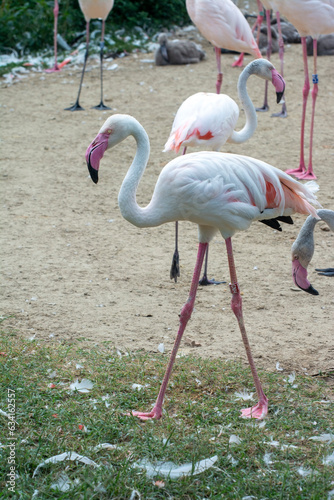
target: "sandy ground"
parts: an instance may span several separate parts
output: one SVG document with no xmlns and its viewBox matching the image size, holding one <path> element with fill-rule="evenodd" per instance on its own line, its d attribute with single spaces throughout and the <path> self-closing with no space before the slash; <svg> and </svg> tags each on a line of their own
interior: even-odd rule
<svg viewBox="0 0 334 500">
<path fill-rule="evenodd" d="M 151 141 L 151 154 L 148 166 L 138 190 L 138 204 L 147 205 L 161 169 L 175 155 L 162 153 L 176 110 L 185 98 L 198 91 L 215 91 L 216 67 L 213 49 L 205 41 L 206 60 L 197 65 L 157 67 L 148 61 L 154 54 L 138 54 L 104 64 L 107 69 L 117 62 L 118 70 L 105 71 L 105 101 L 113 111 L 101 112 L 90 108 L 99 103 L 99 68 L 97 60 L 90 59 L 81 98 L 84 111 L 72 113 L 63 109 L 75 101 L 81 68 L 66 67 L 57 74 L 35 74 L 15 85 L 1 87 L 1 127 L 2 149 L 1 161 L 2 197 L 2 314 L 8 318 L 4 324 L 27 338 L 33 336 L 49 343 L 61 341 L 74 342 L 80 337 L 93 344 L 107 342 L 120 349 L 143 349 L 156 352 L 160 343 L 164 343 L 167 355 L 172 348 L 178 325 L 178 315 L 188 293 L 197 250 L 197 227 L 184 221 L 180 226 L 181 276 L 176 284 L 168 278 L 174 243 L 174 223 L 151 229 L 138 229 L 122 219 L 117 203 L 117 193 L 135 152 L 135 142 L 131 137 L 106 155 L 101 165 L 99 185 L 94 185 L 88 175 L 84 155 L 86 149 L 109 114 L 117 112 L 131 114 L 139 120 L 147 131 Z M 234 236 L 235 257 L 243 299 L 245 321 L 257 366 L 274 372 L 277 361 L 284 369 L 313 374 L 334 369 L 334 279 L 318 276 L 313 268 L 334 265 L 334 234 L 323 230 L 326 224 L 318 224 L 315 231 L 316 249 L 310 268 L 311 281 L 321 294 L 315 297 L 295 289 L 291 277 L 291 245 L 304 221 L 305 216 L 295 216 L 295 226 L 285 226 L 282 234 L 255 222 L 249 230 Z M 253 138 L 243 145 L 226 145 L 224 151 L 255 156 L 284 170 L 298 166 L 303 76 L 301 45 L 286 47 L 286 99 L 289 116 L 285 119 L 270 118 L 270 113 L 258 115 L 258 128 Z M 237 323 L 231 310 L 228 284 L 199 288 L 195 310 L 181 345 L 181 352 L 225 359 L 240 358 L 245 361 L 245 354 Z M 324 208 L 334 209 L 334 154 L 333 131 L 334 109 L 334 57 L 322 57 L 318 59 L 319 91 L 316 107 L 314 150 L 314 166 L 320 187 L 319 200 Z M 229 280 L 224 240 L 217 238 L 210 244 L 209 277 Z M 222 91 L 238 101 L 236 87 L 240 69 L 230 67 L 235 55 L 223 55 L 224 78 Z M 253 76 L 248 82 L 249 93 L 256 105 L 262 105 L 264 83 Z M 279 111 L 272 88 L 269 94 L 271 112 Z M 307 110 L 306 143 L 308 149 L 311 104 Z M 279 59 L 276 53 L 272 61 L 279 70 Z M 245 117 L 241 111 L 239 125 L 243 125 Z M 201 345 L 192 348 L 192 340 Z"/>
</svg>

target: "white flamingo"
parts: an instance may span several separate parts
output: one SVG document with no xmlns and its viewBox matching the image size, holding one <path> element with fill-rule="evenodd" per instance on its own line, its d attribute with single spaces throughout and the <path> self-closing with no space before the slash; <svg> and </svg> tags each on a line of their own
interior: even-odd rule
<svg viewBox="0 0 334 500">
<path fill-rule="evenodd" d="M 218 231 L 225 238 L 231 281 L 230 288 L 232 295 L 231 307 L 238 321 L 259 400 L 257 405 L 242 411 L 243 416 L 248 417 L 261 418 L 266 415 L 268 408 L 268 401 L 263 391 L 251 353 L 244 324 L 240 291 L 237 279 L 232 249 L 231 237 L 238 231 L 246 230 L 253 221 L 273 218 L 298 212 L 318 216 L 312 204 L 318 204 L 315 196 L 309 189 L 280 170 L 259 160 L 244 156 L 215 152 L 198 152 L 177 157 L 167 164 L 160 173 L 150 203 L 145 207 L 140 207 L 136 201 L 136 191 L 147 164 L 150 152 L 149 139 L 144 129 L 137 120 L 128 115 L 113 115 L 107 119 L 94 140 L 88 147 L 86 153 L 87 164 L 92 180 L 97 184 L 100 161 L 106 150 L 113 147 L 132 134 L 137 144 L 136 155 L 125 177 L 118 195 L 119 206 L 123 217 L 137 227 L 152 227 L 178 220 L 187 220 L 198 224 L 199 244 L 196 264 L 188 299 L 181 311 L 179 329 L 157 400 L 153 409 L 150 413 L 132 412 L 141 419 L 160 418 L 162 414 L 162 406 L 165 392 L 182 336 L 193 309 L 200 273 L 208 243 Z"/>
<path fill-rule="evenodd" d="M 83 68 L 77 98 L 74 105 L 65 109 L 70 111 L 83 110 L 79 102 L 80 95 L 85 71 L 89 51 L 89 25 L 91 19 L 102 19 L 100 50 L 100 74 L 101 100 L 99 105 L 95 106 L 94 109 L 103 110 L 109 110 L 110 108 L 104 105 L 103 100 L 103 55 L 104 43 L 105 21 L 114 4 L 114 0 L 79 0 L 79 4 L 86 21 L 86 49 Z"/>
<path fill-rule="evenodd" d="M 184 101 L 179 108 L 174 119 L 170 135 L 164 147 L 164 152 L 173 151 L 177 152 L 184 146 L 183 155 L 188 147 L 204 146 L 218 151 L 226 142 L 243 143 L 253 136 L 257 125 L 257 117 L 255 109 L 247 91 L 247 80 L 252 74 L 272 83 L 276 91 L 278 104 L 284 94 L 285 82 L 281 76 L 270 62 L 264 59 L 256 59 L 247 65 L 239 76 L 237 88 L 239 98 L 246 115 L 246 123 L 240 131 L 235 130 L 239 115 L 239 108 L 236 102 L 226 94 L 219 94 L 200 92 L 191 96 Z M 178 239 L 178 222 L 176 222 L 175 235 L 175 247 L 170 274 L 171 279 L 177 280 L 180 275 L 179 264 Z M 220 283 L 207 278 L 208 255 L 207 253 L 204 268 L 204 274 L 200 281 L 201 286 Z"/>
<path fill-rule="evenodd" d="M 214 46 L 215 50 L 218 73 L 217 77 L 216 88 L 217 93 L 220 93 L 223 75 L 221 69 L 221 48 L 241 52 L 240 58 L 232 66 L 241 66 L 243 61 L 243 54 L 248 53 L 257 58 L 262 58 L 261 53 L 253 36 L 250 26 L 240 10 L 231 0 L 186 0 L 186 7 L 190 18 L 203 36 Z"/>
<path fill-rule="evenodd" d="M 301 229 L 296 240 L 295 241 L 292 246 L 292 274 L 295 285 L 305 291 L 314 295 L 318 295 L 318 293 L 309 282 L 307 278 L 307 268 L 313 256 L 314 250 L 314 230 L 317 223 L 321 220 L 327 223 L 332 232 L 334 229 L 334 210 L 319 209 L 317 212 L 318 219 L 310 215 L 306 220 Z M 334 276 L 334 268 L 328 268 L 324 269 L 316 269 L 319 274 L 327 276 Z"/>
</svg>

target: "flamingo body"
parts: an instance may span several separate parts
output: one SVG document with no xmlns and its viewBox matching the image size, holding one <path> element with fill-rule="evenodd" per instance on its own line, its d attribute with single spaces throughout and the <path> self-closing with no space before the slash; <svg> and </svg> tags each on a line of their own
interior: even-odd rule
<svg viewBox="0 0 334 500">
<path fill-rule="evenodd" d="M 322 34 L 326 34 L 333 33 L 334 29 L 334 0 L 270 0 L 271 8 L 275 9 L 275 11 L 278 11 L 294 25 L 302 37 L 309 35 L 316 38 Z"/>
<path fill-rule="evenodd" d="M 201 33 L 213 46 L 230 50 L 252 54 L 256 58 L 262 57 L 247 21 L 236 5 L 230 0 L 186 0 L 186 5 L 189 16 Z"/>
<path fill-rule="evenodd" d="M 174 150 L 177 154 L 181 146 L 189 147 L 204 146 L 212 149 L 219 150 L 224 143 L 228 141 L 237 123 L 239 115 L 239 109 L 235 101 L 225 94 L 219 94 L 200 92 L 191 96 L 184 101 L 177 113 L 174 120 L 171 133 L 169 138 L 165 145 L 164 152 Z"/>
<path fill-rule="evenodd" d="M 92 19 L 99 19 L 106 20 L 106 19 L 114 4 L 114 0 L 79 0 L 79 4 L 82 11 L 84 15 L 86 22 L 88 22 Z"/>
<path fill-rule="evenodd" d="M 231 306 L 238 322 L 254 381 L 259 401 L 254 407 L 242 410 L 242 416 L 246 417 L 263 418 L 268 412 L 268 400 L 263 391 L 254 363 L 245 329 L 242 311 L 242 300 L 236 274 L 232 248 L 231 237 L 235 232 L 247 229 L 253 221 L 296 212 L 310 214 L 317 218 L 317 213 L 312 204 L 318 204 L 312 191 L 280 170 L 259 160 L 244 156 L 215 152 L 200 152 L 176 157 L 163 168 L 158 179 L 150 203 L 145 207 L 140 207 L 136 201 L 136 191 L 147 164 L 150 150 L 148 136 L 137 120 L 127 115 L 113 115 L 107 119 L 94 140 L 87 148 L 86 157 L 88 167 L 92 180 L 97 183 L 100 162 L 106 150 L 116 145 L 131 135 L 135 138 L 137 145 L 136 155 L 124 179 L 118 196 L 119 206 L 123 217 L 137 227 L 151 227 L 178 220 L 187 220 L 197 224 L 199 231 L 199 244 L 196 264 L 188 299 L 181 311 L 179 329 L 157 400 L 152 410 L 148 413 L 131 412 L 143 420 L 161 417 L 163 400 L 176 356 L 185 328 L 193 310 L 200 273 L 208 243 L 218 230 L 225 240 L 231 279 L 230 289 L 232 294 Z"/>
</svg>

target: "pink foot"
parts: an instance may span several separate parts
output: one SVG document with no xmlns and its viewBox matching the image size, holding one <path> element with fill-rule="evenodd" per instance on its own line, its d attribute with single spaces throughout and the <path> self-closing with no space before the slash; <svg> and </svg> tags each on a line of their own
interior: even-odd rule
<svg viewBox="0 0 334 500">
<path fill-rule="evenodd" d="M 239 57 L 232 65 L 232 67 L 241 67 L 243 66 L 244 54 L 245 53 L 241 53 Z"/>
<path fill-rule="evenodd" d="M 263 400 L 258 403 L 257 405 L 250 408 L 242 409 L 241 411 L 242 415 L 240 415 L 244 418 L 252 418 L 261 419 L 265 417 L 267 415 L 268 411 L 268 401 L 266 397 L 264 396 Z"/>
<path fill-rule="evenodd" d="M 162 409 L 156 406 L 148 413 L 145 413 L 136 411 L 132 411 L 131 414 L 127 414 L 129 415 L 133 414 L 132 415 L 137 417 L 142 420 L 159 419 L 161 418 L 162 414 Z"/>
<path fill-rule="evenodd" d="M 304 180 L 316 180 L 317 178 L 313 172 L 309 172 L 309 171 L 300 175 L 298 175 L 298 178 Z"/>
<path fill-rule="evenodd" d="M 289 169 L 284 172 L 288 174 L 288 175 L 292 175 L 298 177 L 300 175 L 304 174 L 305 172 L 306 171 L 300 168 L 297 169 Z"/>
<path fill-rule="evenodd" d="M 56 72 L 60 71 L 61 67 L 60 69 L 58 65 L 50 69 L 46 69 L 45 72 L 48 73 Z"/>
</svg>

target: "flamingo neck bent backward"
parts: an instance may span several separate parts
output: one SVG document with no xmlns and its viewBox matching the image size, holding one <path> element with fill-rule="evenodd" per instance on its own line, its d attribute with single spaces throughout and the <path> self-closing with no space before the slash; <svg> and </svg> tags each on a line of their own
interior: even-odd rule
<svg viewBox="0 0 334 500">
<path fill-rule="evenodd" d="M 266 59 L 253 60 L 250 64 L 249 63 L 239 76 L 237 88 L 239 97 L 244 109 L 246 117 L 246 122 L 244 127 L 239 131 L 233 131 L 229 140 L 230 142 L 239 143 L 243 143 L 252 137 L 257 127 L 257 116 L 255 108 L 248 94 L 246 85 L 248 78 L 252 75 L 256 75 L 262 79 L 269 80 L 268 75 L 268 63 L 272 66 L 271 70 L 271 80 L 276 89 L 277 103 L 279 103 L 283 95 L 285 88 L 285 83 L 282 77 L 272 65 Z"/>
<path fill-rule="evenodd" d="M 296 286 L 309 293 L 315 295 L 319 295 L 318 291 L 314 289 L 308 279 L 307 267 L 312 259 L 314 252 L 314 230 L 317 223 L 321 220 L 327 223 L 330 229 L 334 232 L 334 211 L 324 209 L 320 209 L 316 211 L 319 218 L 309 215 L 302 227 L 296 239 L 291 248 L 292 252 L 292 270 L 293 280 Z"/>
</svg>

